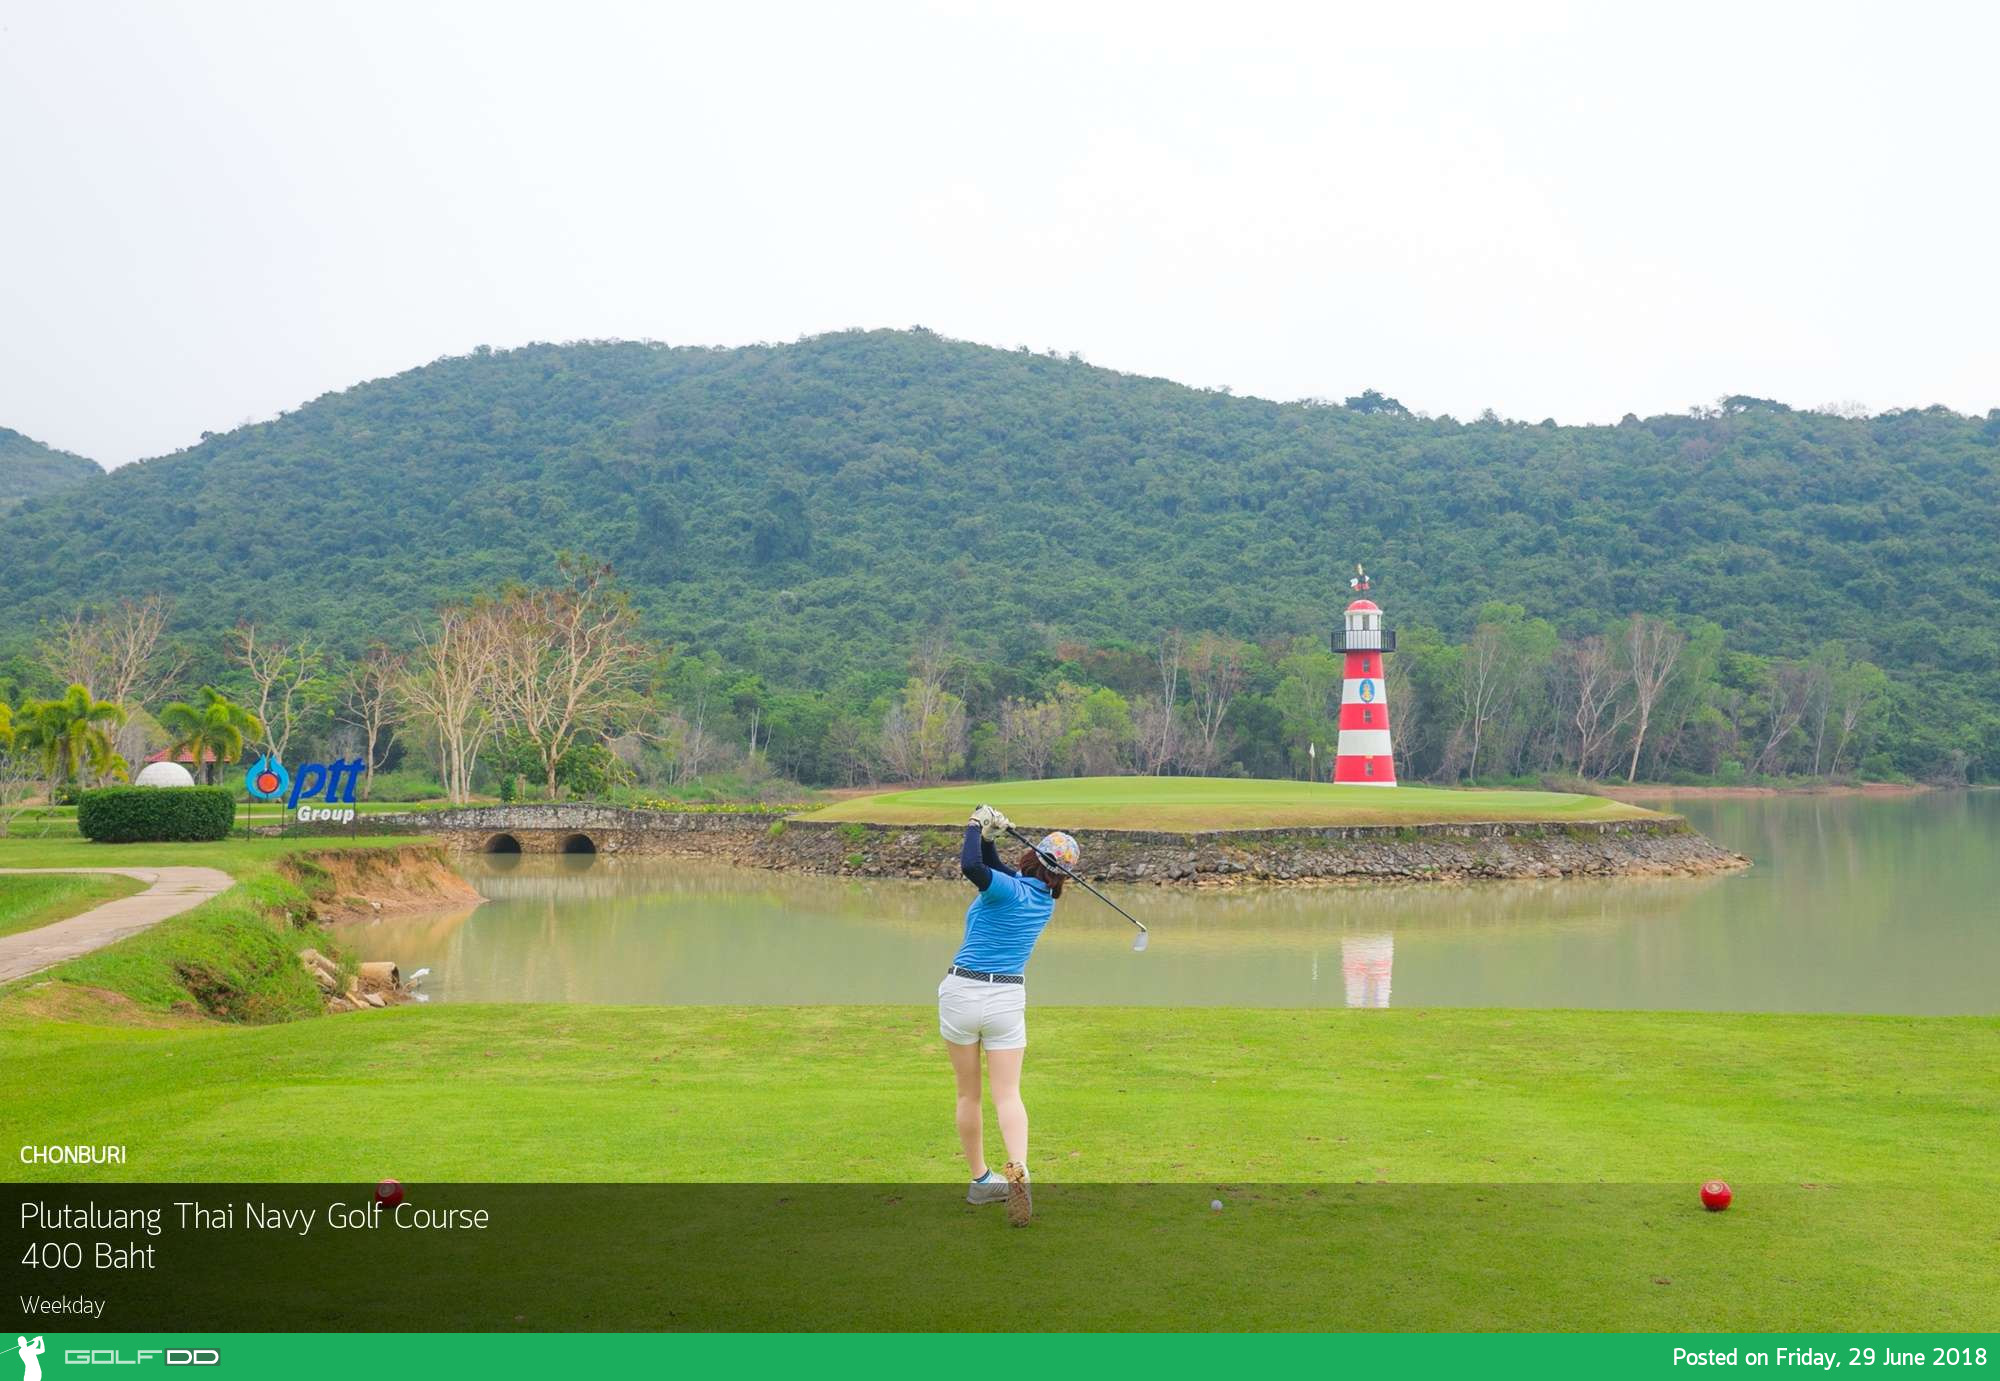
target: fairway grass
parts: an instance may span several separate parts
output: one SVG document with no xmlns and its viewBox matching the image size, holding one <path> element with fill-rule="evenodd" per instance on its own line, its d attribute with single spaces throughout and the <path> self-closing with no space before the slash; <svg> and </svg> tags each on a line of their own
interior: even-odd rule
<svg viewBox="0 0 2000 1381">
<path fill-rule="evenodd" d="M 117 875 L 0 875 L 0 937 L 30 930 L 83 913 L 105 902 L 136 893 L 147 885 L 141 881 Z"/>
<path fill-rule="evenodd" d="M 1644 1328 L 1991 1328 L 2000 1322 L 2000 1163 L 2000 1019 L 1417 1010 L 1037 1009 L 1026 1082 L 1043 1216 L 1022 1236 L 964 1208 L 947 1067 L 929 1007 L 639 1008 L 469 1005 L 410 1009 L 250 1029 L 108 1027 L 0 1016 L 0 1059 L 15 1077 L 8 1122 L 16 1138 L 127 1146 L 123 1167 L 15 1166 L 14 1176 L 168 1181 L 645 1182 L 884 1184 L 945 1259 L 1018 1273 L 1022 1296 L 1074 1310 L 1036 1316 L 1044 1326 Z M 1179 1282 L 1171 1293 L 1106 1292 L 1078 1283 L 1082 1263 L 1131 1257 L 1170 1282 L 1193 1273 L 1201 1233 L 1238 1237 L 1240 1277 Z M 856 1300 L 851 1319 L 939 1324 L 928 1288 L 905 1300 Z M 1695 1186 L 1711 1174 L 1731 1179 L 1739 1200 L 1724 1216 L 1700 1211 Z M 1298 1270 L 1337 1262 L 1339 1289 L 1301 1301 Z M 1121 1206 L 1087 1186 L 1146 1186 Z M 1211 1195 L 1231 1207 L 1208 1228 Z"/>
<path fill-rule="evenodd" d="M 1022 824 L 1033 827 L 1185 831 L 1446 823 L 1526 822 L 1569 823 L 1661 818 L 1654 811 L 1593 796 L 1525 790 L 1453 790 L 1415 786 L 1388 788 L 1268 779 L 1119 776 L 1001 782 L 889 792 L 849 799 L 796 817 L 804 820 L 899 825 L 961 825 L 977 804 L 990 803 Z"/>
<path fill-rule="evenodd" d="M 684 1293 L 643 1318 L 749 1328 L 1226 1328 L 1253 1329 L 1990 1330 L 2000 1325 L 2000 1019 L 1477 1010 L 1036 1008 L 1024 1089 L 1031 1110 L 1038 1221 L 1025 1233 L 964 1202 L 949 1075 L 930 1006 L 696 1007 L 445 1005 L 244 1026 L 202 1020 L 187 1011 L 185 974 L 205 965 L 237 995 L 224 1014 L 255 1021 L 319 1010 L 292 952 L 314 935 L 272 919 L 300 895 L 274 868 L 282 854 L 340 841 L 236 840 L 178 847 L 0 840 L 0 866 L 210 864 L 240 878 L 232 892 L 107 950 L 12 985 L 0 999 L 0 1066 L 8 1070 L 7 1142 L 124 1146 L 121 1166 L 13 1164 L 9 1180 L 368 1184 L 390 1175 L 433 1197 L 452 1184 L 679 1183 L 661 1219 L 606 1201 L 587 1241 L 509 1218 L 536 1241 L 468 1264 L 394 1238 L 372 1243 L 339 1291 L 282 1289 L 292 1325 L 337 1328 L 449 1296 L 537 1301 L 478 1327 L 597 1327 L 632 1315 L 634 1282 L 667 1280 Z M 171 1287 L 212 1311 L 244 1277 L 224 1273 Z M 967 1312 L 962 1281 L 1005 1281 L 1007 1306 Z M 1695 1187 L 1719 1174 L 1737 1189 L 1728 1214 L 1702 1212 Z M 241 1272 L 270 1274 L 248 1244 L 235 1254 Z"/>
</svg>

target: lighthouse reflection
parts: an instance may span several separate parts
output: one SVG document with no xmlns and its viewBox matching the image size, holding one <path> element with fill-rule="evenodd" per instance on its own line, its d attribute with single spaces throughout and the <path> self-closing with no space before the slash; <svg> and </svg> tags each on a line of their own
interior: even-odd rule
<svg viewBox="0 0 2000 1381">
<path fill-rule="evenodd" d="M 1359 934 L 1343 937 L 1341 942 L 1342 970 L 1346 994 L 1346 1006 L 1353 1008 L 1386 1008 L 1390 1006 L 1394 943 L 1392 934 L 1384 932 Z"/>
</svg>

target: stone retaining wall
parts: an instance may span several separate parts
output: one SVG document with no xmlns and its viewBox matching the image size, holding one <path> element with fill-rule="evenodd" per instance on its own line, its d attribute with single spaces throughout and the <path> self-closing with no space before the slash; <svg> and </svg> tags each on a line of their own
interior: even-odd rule
<svg viewBox="0 0 2000 1381">
<path fill-rule="evenodd" d="M 1379 880 L 1436 880 L 1708 873 L 1747 866 L 1749 860 L 1713 844 L 1677 817 L 1565 824 L 1464 823 L 1193 832 L 1072 830 L 1083 852 L 1083 875 L 1094 880 L 1188 885 Z M 497 834 L 511 835 L 524 853 L 558 853 L 571 835 L 586 835 L 597 853 L 699 857 L 788 871 L 868 877 L 956 878 L 961 826 L 915 827 L 805 821 L 752 813 L 672 812 L 561 804 L 482 807 L 361 817 L 354 826 L 327 827 L 326 833 L 429 834 L 456 851 L 483 852 Z M 1031 838 L 1046 831 L 1022 827 Z"/>
<path fill-rule="evenodd" d="M 1338 827 L 1190 833 L 1072 830 L 1082 852 L 1082 874 L 1093 880 L 1189 885 L 1225 885 L 1233 883 L 1502 878 L 1708 873 L 1747 866 L 1747 860 L 1710 842 L 1676 816 L 1668 819 L 1567 824 L 1448 824 L 1399 827 Z M 847 875 L 956 878 L 959 830 L 789 821 L 781 833 L 759 840 L 752 859 L 761 866 Z M 1010 859 L 1021 850 L 1011 843 L 1002 853 Z M 1046 831 L 1022 827 L 1031 838 Z"/>
</svg>

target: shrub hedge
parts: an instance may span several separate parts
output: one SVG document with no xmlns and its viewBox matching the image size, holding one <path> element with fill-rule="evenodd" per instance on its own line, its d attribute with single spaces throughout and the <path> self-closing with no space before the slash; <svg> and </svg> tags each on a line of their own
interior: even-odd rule
<svg viewBox="0 0 2000 1381">
<path fill-rule="evenodd" d="M 174 787 L 166 788 L 124 786 L 86 790 L 80 796 L 77 817 L 79 831 L 88 839 L 103 842 L 208 841 L 224 839 L 233 827 L 235 812 L 233 792 L 223 787 Z"/>
</svg>

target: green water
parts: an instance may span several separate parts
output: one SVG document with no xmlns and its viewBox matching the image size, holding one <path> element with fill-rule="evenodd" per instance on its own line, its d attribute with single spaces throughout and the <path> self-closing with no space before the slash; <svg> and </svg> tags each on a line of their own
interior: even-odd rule
<svg viewBox="0 0 2000 1381">
<path fill-rule="evenodd" d="M 1130 952 L 1131 926 L 1084 893 L 1071 892 L 1029 968 L 1032 1000 L 1046 1004 L 1324 1006 L 1357 1005 L 1559 1007 L 1991 1014 L 2000 1004 L 2000 792 L 1952 792 L 1900 798 L 1796 797 L 1674 803 L 1702 832 L 1756 860 L 1749 872 L 1713 878 L 1191 891 L 1119 887 L 1112 894 L 1154 928 L 1147 953 Z M 606 1003 L 927 1003 L 958 940 L 969 889 L 959 883 L 848 881 L 663 861 L 599 859 L 584 866 L 530 858 L 509 869 L 470 859 L 466 873 L 491 901 L 467 912 L 362 923 L 345 931 L 364 956 L 432 970 L 423 985 L 434 1001 L 556 1001 Z"/>
</svg>

